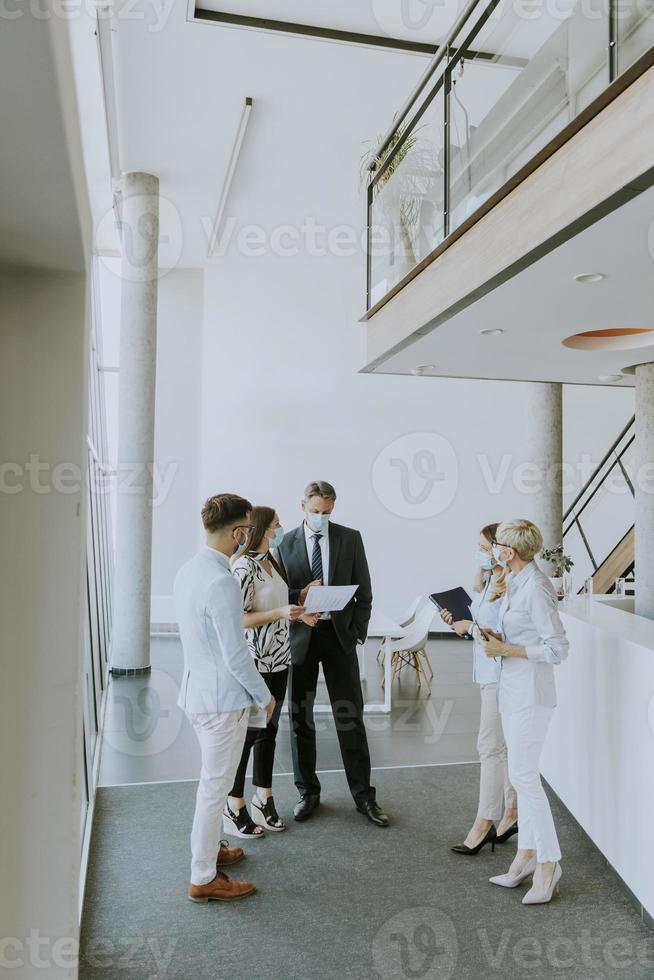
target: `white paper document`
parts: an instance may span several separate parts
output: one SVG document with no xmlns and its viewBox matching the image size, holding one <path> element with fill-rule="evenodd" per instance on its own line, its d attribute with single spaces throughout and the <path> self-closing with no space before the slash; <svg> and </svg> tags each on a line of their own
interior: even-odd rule
<svg viewBox="0 0 654 980">
<path fill-rule="evenodd" d="M 305 603 L 305 610 L 309 613 L 338 611 L 343 609 L 353 597 L 358 588 L 357 584 L 350 586 L 313 586 L 309 589 Z"/>
</svg>

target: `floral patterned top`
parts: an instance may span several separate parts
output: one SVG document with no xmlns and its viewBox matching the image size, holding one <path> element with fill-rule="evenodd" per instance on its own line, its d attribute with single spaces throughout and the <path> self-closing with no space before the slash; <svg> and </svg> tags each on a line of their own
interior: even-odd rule
<svg viewBox="0 0 654 980">
<path fill-rule="evenodd" d="M 266 554 L 240 556 L 232 565 L 232 573 L 238 580 L 240 585 L 244 612 L 260 612 L 273 610 L 289 603 L 288 586 L 272 564 L 271 567 L 272 575 L 267 574 L 260 562 L 270 556 Z M 288 669 L 290 662 L 290 648 L 288 620 L 280 619 L 267 624 L 245 629 L 247 643 L 259 671 L 263 674 L 277 672 Z"/>
</svg>

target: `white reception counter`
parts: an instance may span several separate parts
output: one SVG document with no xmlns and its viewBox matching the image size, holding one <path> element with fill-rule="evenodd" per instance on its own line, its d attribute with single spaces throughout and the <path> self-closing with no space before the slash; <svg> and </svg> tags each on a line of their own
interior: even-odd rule
<svg viewBox="0 0 654 980">
<path fill-rule="evenodd" d="M 546 779 L 650 915 L 654 916 L 654 852 L 651 845 L 654 825 L 654 622 L 631 612 L 633 600 L 610 597 L 571 597 L 560 603 L 560 611 L 571 644 L 569 658 L 556 669 L 558 704 L 545 746 L 541 769 Z"/>
</svg>

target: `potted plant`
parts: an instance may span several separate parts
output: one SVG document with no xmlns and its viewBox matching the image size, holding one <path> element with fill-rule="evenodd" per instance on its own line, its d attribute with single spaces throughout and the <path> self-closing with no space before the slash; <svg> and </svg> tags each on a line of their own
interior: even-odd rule
<svg viewBox="0 0 654 980">
<path fill-rule="evenodd" d="M 431 185 L 442 171 L 435 157 L 433 146 L 418 137 L 423 125 L 410 130 L 410 123 L 405 122 L 398 127 L 384 153 L 380 153 L 381 137 L 365 152 L 361 159 L 361 179 L 363 184 L 369 184 L 396 146 L 402 143 L 390 162 L 386 165 L 375 187 L 375 197 L 381 205 L 386 220 L 393 230 L 397 223 L 406 269 L 414 268 L 419 259 L 416 250 L 420 233 L 421 211 L 424 201 L 428 198 Z M 411 167 L 402 165 L 411 160 Z"/>
<path fill-rule="evenodd" d="M 562 543 L 552 548 L 542 550 L 540 557 L 542 561 L 547 564 L 553 573 L 550 578 L 559 598 L 563 598 L 566 593 L 566 578 L 574 564 L 573 559 L 564 552 Z"/>
</svg>

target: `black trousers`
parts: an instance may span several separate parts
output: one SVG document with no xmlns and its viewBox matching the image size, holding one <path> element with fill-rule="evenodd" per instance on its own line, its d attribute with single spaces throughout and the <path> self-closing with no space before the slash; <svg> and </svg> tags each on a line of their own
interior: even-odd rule
<svg viewBox="0 0 654 980">
<path fill-rule="evenodd" d="M 289 670 L 285 670 L 261 675 L 276 701 L 276 705 L 271 719 L 265 728 L 249 728 L 247 731 L 243 751 L 236 773 L 234 783 L 229 795 L 238 798 L 244 798 L 246 771 L 251 750 L 253 749 L 253 786 L 263 788 L 270 788 L 272 784 L 274 757 L 279 720 L 286 692 Z"/>
<path fill-rule="evenodd" d="M 307 793 L 320 794 L 321 787 L 316 771 L 316 735 L 313 712 L 319 668 L 322 663 L 348 784 L 356 803 L 375 799 L 375 789 L 370 785 L 371 767 L 367 737 L 363 717 L 363 701 L 357 657 L 354 649 L 347 653 L 342 647 L 329 620 L 318 623 L 313 631 L 307 656 L 303 664 L 292 664 L 290 674 L 289 710 L 295 782 L 301 796 Z"/>
</svg>

